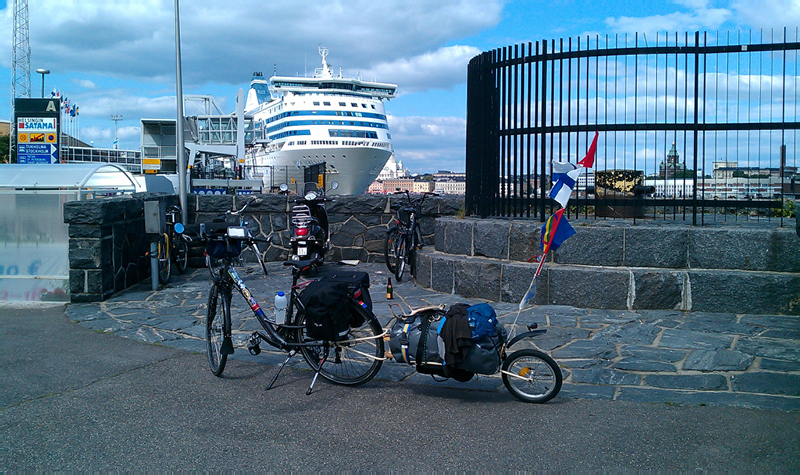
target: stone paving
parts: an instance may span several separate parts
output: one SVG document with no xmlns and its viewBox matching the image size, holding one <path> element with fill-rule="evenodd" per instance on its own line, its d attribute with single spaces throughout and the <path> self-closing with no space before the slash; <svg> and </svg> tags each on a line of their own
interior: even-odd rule
<svg viewBox="0 0 800 475">
<path fill-rule="evenodd" d="M 629 311 L 587 309 L 561 306 L 536 306 L 522 311 L 517 321 L 517 331 L 524 331 L 525 324 L 536 323 L 548 331 L 545 335 L 518 343 L 511 350 L 534 346 L 552 355 L 562 369 L 565 383 L 559 397 L 619 400 L 675 404 L 736 406 L 794 411 L 800 410 L 800 317 L 796 316 L 671 311 L 667 310 Z M 203 319 L 211 280 L 206 269 L 191 269 L 185 276 L 173 276 L 171 283 L 154 293 L 148 285 L 139 285 L 104 302 L 71 304 L 67 308 L 67 317 L 85 327 L 128 338 L 201 353 L 205 352 Z M 384 326 L 391 324 L 392 314 L 423 306 L 464 302 L 473 304 L 485 301 L 437 292 L 417 286 L 413 281 L 393 282 L 395 300 L 387 301 L 384 288 L 390 275 L 383 264 L 361 263 L 355 269 L 370 273 L 374 312 Z M 250 356 L 245 346 L 247 336 L 260 326 L 240 296 L 234 296 L 232 307 L 236 353 L 230 358 L 277 365 L 286 355 L 263 348 L 260 356 Z M 416 373 L 410 366 L 387 361 L 376 378 L 422 384 L 439 384 L 473 390 L 505 391 L 499 376 L 477 376 L 467 384 L 453 381 L 436 382 L 429 376 Z M 278 263 L 269 263 L 267 277 L 253 269 L 240 274 L 266 312 L 272 312 L 272 300 L 278 290 L 287 291 L 291 280 L 289 269 Z M 490 302 L 509 331 L 517 315 L 517 304 Z M 302 358 L 294 358 L 290 364 L 299 368 L 306 367 Z M 327 263 L 322 269 L 334 267 Z"/>
</svg>

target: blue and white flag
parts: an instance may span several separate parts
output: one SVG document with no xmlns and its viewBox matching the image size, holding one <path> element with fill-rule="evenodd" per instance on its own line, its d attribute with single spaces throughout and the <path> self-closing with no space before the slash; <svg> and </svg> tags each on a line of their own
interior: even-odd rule
<svg viewBox="0 0 800 475">
<path fill-rule="evenodd" d="M 583 167 L 579 167 L 568 172 L 561 176 L 554 184 L 549 194 L 549 197 L 556 201 L 565 209 L 568 201 L 569 201 L 571 193 L 575 186 L 579 176 L 583 169 Z"/>
<path fill-rule="evenodd" d="M 551 166 L 552 176 L 552 182 L 555 183 L 570 171 L 575 170 L 579 165 L 567 162 L 552 162 Z"/>
</svg>

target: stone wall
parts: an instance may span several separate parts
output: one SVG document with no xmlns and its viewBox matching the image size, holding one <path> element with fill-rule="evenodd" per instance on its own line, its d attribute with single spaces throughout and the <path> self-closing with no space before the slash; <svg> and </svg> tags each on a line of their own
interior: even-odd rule
<svg viewBox="0 0 800 475">
<path fill-rule="evenodd" d="M 346 259 L 357 259 L 364 262 L 384 262 L 383 249 L 386 232 L 397 208 L 408 201 L 403 195 L 357 195 L 353 196 L 335 196 L 333 201 L 326 204 L 331 229 L 333 249 L 326 256 L 326 260 L 335 261 Z M 289 255 L 289 215 L 292 205 L 284 195 L 265 194 L 240 196 L 224 195 L 190 195 L 188 205 L 191 223 L 208 222 L 223 216 L 225 212 L 239 209 L 253 196 L 260 198 L 260 202 L 248 206 L 244 216 L 253 234 L 269 238 L 270 244 L 261 250 L 268 261 L 286 260 Z M 451 196 L 426 198 L 419 219 L 424 242 L 433 245 L 436 218 L 443 216 L 453 216 L 463 208 L 463 197 Z"/>
<path fill-rule="evenodd" d="M 150 276 L 150 262 L 146 255 L 149 250 L 149 241 L 144 231 L 143 204 L 145 199 L 167 200 L 168 204 L 177 203 L 177 196 L 160 196 L 144 194 L 137 194 L 128 196 L 68 202 L 64 204 L 64 222 L 69 225 L 70 301 L 75 302 L 102 301 Z"/>
<path fill-rule="evenodd" d="M 536 283 L 534 304 L 567 305 L 585 308 L 618 309 L 666 309 L 764 314 L 775 313 L 800 314 L 800 241 L 793 228 L 702 227 L 648 224 L 632 226 L 630 222 L 618 221 L 576 221 L 572 223 L 577 233 L 551 254 Z M 524 262 L 540 252 L 541 223 L 526 221 L 441 218 L 435 224 L 435 250 L 426 249 L 419 253 L 417 282 L 424 287 L 439 291 L 503 302 L 518 303 L 527 290 L 536 269 L 536 264 Z"/>
<path fill-rule="evenodd" d="M 70 298 L 72 302 L 101 301 L 139 282 L 150 278 L 149 241 L 144 231 L 143 204 L 145 200 L 165 200 L 168 206 L 178 202 L 178 196 L 171 195 L 135 194 L 128 196 L 69 202 L 65 204 L 64 220 L 69 226 Z M 335 196 L 334 201 L 327 204 L 332 231 L 333 248 L 326 258 L 330 261 L 356 259 L 367 262 L 383 262 L 383 248 L 386 231 L 397 207 L 402 203 L 400 196 L 388 195 Z M 289 211 L 292 207 L 284 195 L 257 195 L 262 202 L 248 206 L 244 219 L 248 221 L 253 234 L 270 238 L 270 244 L 262 249 L 265 258 L 270 261 L 287 260 L 289 253 Z M 240 209 L 251 196 L 215 195 L 188 195 L 189 221 L 193 223 L 209 221 L 223 216 L 225 212 Z M 426 243 L 432 244 L 434 240 L 434 224 L 437 217 L 456 214 L 463 206 L 463 198 L 448 196 L 426 199 L 420 219 L 422 234 Z M 190 265 L 204 266 L 204 259 L 190 259 Z"/>
</svg>

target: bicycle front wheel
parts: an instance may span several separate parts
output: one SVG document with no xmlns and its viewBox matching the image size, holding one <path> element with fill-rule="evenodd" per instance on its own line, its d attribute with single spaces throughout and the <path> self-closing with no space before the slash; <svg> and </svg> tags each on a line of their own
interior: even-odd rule
<svg viewBox="0 0 800 475">
<path fill-rule="evenodd" d="M 384 350 L 383 331 L 376 317 L 372 313 L 354 302 L 350 302 L 350 312 L 355 314 L 359 319 L 364 318 L 364 323 L 355 329 L 351 327 L 349 332 L 344 340 L 330 343 L 331 349 L 328 359 L 322 366 L 320 374 L 326 379 L 338 385 L 356 386 L 370 381 L 379 371 L 384 357 Z M 313 370 L 317 371 L 320 367 L 323 350 L 322 346 L 300 347 L 304 358 Z M 311 341 L 305 334 L 305 315 L 300 315 L 300 323 L 304 327 L 298 330 L 298 341 L 302 342 Z"/>
<path fill-rule="evenodd" d="M 212 373 L 216 376 L 221 376 L 226 364 L 227 358 L 227 354 L 222 354 L 222 347 L 226 328 L 230 328 L 230 303 L 231 297 L 230 293 L 221 292 L 219 286 L 212 285 L 208 300 L 206 320 L 206 333 L 207 353 L 209 365 Z"/>
<path fill-rule="evenodd" d="M 502 381 L 510 393 L 522 401 L 532 403 L 544 403 L 556 396 L 562 387 L 562 373 L 555 361 L 548 355 L 540 351 L 531 349 L 525 349 L 514 352 L 507 357 L 502 367 Z"/>
<path fill-rule="evenodd" d="M 408 235 L 400 234 L 398 236 L 395 255 L 396 259 L 395 275 L 398 282 L 400 282 L 404 274 L 407 264 L 409 251 L 408 244 Z"/>
<path fill-rule="evenodd" d="M 389 271 L 393 274 L 396 272 L 396 266 L 397 258 L 396 249 L 400 235 L 396 227 L 388 231 L 384 243 L 384 255 L 386 264 Z"/>
<path fill-rule="evenodd" d="M 158 278 L 160 283 L 166 285 L 169 281 L 171 270 L 171 266 L 168 248 L 168 238 L 166 234 L 161 236 L 158 242 L 157 254 L 158 264 Z"/>
<path fill-rule="evenodd" d="M 188 264 L 188 246 L 186 242 L 182 237 L 178 236 L 174 236 L 173 241 L 175 243 L 174 254 L 175 261 L 177 269 L 180 274 L 184 274 L 186 272 Z"/>
</svg>

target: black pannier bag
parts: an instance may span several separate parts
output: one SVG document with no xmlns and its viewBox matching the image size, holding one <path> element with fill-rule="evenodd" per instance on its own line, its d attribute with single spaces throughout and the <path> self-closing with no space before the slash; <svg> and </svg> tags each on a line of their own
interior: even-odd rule
<svg viewBox="0 0 800 475">
<path fill-rule="evenodd" d="M 373 307 L 371 297 L 368 290 L 370 285 L 368 272 L 335 270 L 326 274 L 319 279 L 321 281 L 343 283 L 347 284 L 349 295 L 358 302 L 362 302 L 364 307 L 372 313 Z M 361 314 L 354 312 L 350 312 L 349 316 L 350 320 L 350 326 L 354 328 L 360 327 L 364 323 L 364 319 Z"/>
<path fill-rule="evenodd" d="M 310 339 L 329 341 L 339 341 L 345 338 L 350 328 L 350 300 L 347 283 L 333 282 L 319 280 L 309 283 L 300 296 L 300 300 L 305 309 L 306 319 L 306 334 Z"/>
<path fill-rule="evenodd" d="M 473 344 L 465 355 L 463 360 L 459 363 L 458 367 L 466 371 L 482 374 L 495 374 L 498 370 L 501 363 L 500 354 L 502 347 L 506 340 L 507 334 L 503 326 L 498 322 L 495 326 L 495 335 L 483 336 L 473 340 Z"/>
</svg>

